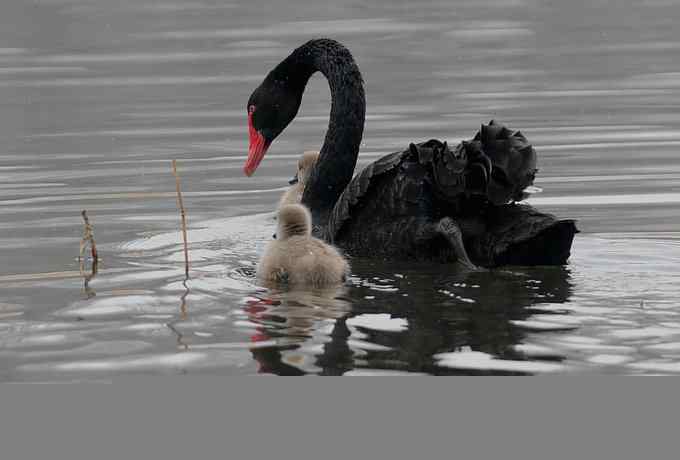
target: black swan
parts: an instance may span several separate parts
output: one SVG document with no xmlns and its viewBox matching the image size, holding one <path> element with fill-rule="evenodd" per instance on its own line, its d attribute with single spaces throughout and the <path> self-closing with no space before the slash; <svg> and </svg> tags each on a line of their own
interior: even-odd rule
<svg viewBox="0 0 680 460">
<path fill-rule="evenodd" d="M 277 238 L 269 242 L 267 247 L 258 265 L 257 274 L 258 278 L 266 284 L 275 285 L 283 283 L 294 286 L 302 286 L 319 288 L 338 285 L 344 282 L 349 271 L 349 266 L 347 262 L 334 247 L 316 238 L 311 235 L 312 224 L 310 212 L 301 204 L 290 204 L 282 207 L 278 213 Z"/>
<path fill-rule="evenodd" d="M 329 127 L 317 162 L 306 185 L 302 201 L 312 212 L 314 234 L 341 247 L 350 255 L 405 259 L 457 261 L 470 266 L 476 264 L 488 267 L 503 265 L 560 265 L 566 263 L 574 235 L 577 231 L 574 220 L 558 220 L 551 215 L 541 213 L 529 206 L 515 204 L 523 195 L 524 188 L 532 184 L 536 170 L 535 151 L 521 133 L 512 131 L 493 121 L 481 129 L 471 141 L 463 142 L 452 150 L 443 142 L 432 140 L 386 156 L 369 165 L 352 179 L 363 132 L 365 113 L 365 100 L 362 76 L 350 52 L 342 44 L 330 39 L 314 39 L 296 49 L 272 70 L 250 97 L 247 105 L 250 148 L 244 171 L 249 177 L 254 173 L 271 143 L 296 116 L 306 84 L 313 73 L 319 71 L 328 79 L 332 100 Z"/>
</svg>

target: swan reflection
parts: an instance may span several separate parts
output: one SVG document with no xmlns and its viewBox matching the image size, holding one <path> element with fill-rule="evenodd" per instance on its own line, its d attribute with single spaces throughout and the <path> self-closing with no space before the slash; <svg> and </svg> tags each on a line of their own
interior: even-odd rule
<svg viewBox="0 0 680 460">
<path fill-rule="evenodd" d="M 537 267 L 481 272 L 457 271 L 446 265 L 388 266 L 372 261 L 352 260 L 354 276 L 351 285 L 337 290 L 313 291 L 269 291 L 265 297 L 250 301 L 243 307 L 250 321 L 257 324 L 257 332 L 250 337 L 254 343 L 271 342 L 265 346 L 254 346 L 251 351 L 259 366 L 259 372 L 283 375 L 301 375 L 305 374 L 336 375 L 384 371 L 438 374 L 531 373 L 547 370 L 559 371 L 564 357 L 557 353 L 540 356 L 525 354 L 523 346 L 532 332 L 522 324 L 535 313 L 546 314 L 545 305 L 555 306 L 569 301 L 573 289 L 569 270 L 563 267 Z M 559 308 L 550 308 L 554 315 L 565 315 Z"/>
<path fill-rule="evenodd" d="M 244 307 L 249 320 L 258 325 L 256 332 L 249 338 L 255 344 L 282 338 L 291 338 L 293 342 L 285 342 L 283 346 L 262 347 L 256 346 L 251 349 L 253 356 L 259 364 L 259 372 L 283 375 L 300 375 L 310 372 L 317 372 L 314 363 L 310 363 L 307 357 L 317 353 L 311 350 L 322 349 L 331 336 L 335 321 L 346 316 L 351 311 L 351 304 L 345 299 L 348 289 L 345 285 L 331 288 L 307 290 L 270 290 L 266 297 L 259 297 L 255 300 L 249 300 Z"/>
</svg>

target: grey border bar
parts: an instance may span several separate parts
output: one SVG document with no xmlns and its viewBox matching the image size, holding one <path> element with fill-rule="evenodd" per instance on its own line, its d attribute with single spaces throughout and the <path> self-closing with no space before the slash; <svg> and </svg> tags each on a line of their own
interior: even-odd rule
<svg viewBox="0 0 680 460">
<path fill-rule="evenodd" d="M 0 459 L 207 459 L 371 459 L 562 459 L 678 459 L 680 406 L 675 378 L 576 377 L 534 378 L 508 377 L 426 377 L 322 378 L 188 377 L 115 379 L 112 385 L 83 384 L 59 385 L 7 384 L 0 386 Z"/>
</svg>

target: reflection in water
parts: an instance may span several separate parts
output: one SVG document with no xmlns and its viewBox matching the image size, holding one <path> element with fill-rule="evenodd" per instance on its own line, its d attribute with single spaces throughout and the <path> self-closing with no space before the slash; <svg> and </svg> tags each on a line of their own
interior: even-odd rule
<svg viewBox="0 0 680 460">
<path fill-rule="evenodd" d="M 283 346 L 257 347 L 251 349 L 253 356 L 260 365 L 259 372 L 283 375 L 301 375 L 306 373 L 307 354 L 294 353 L 306 343 L 310 345 L 317 342 L 319 330 L 324 331 L 345 316 L 350 311 L 350 303 L 343 299 L 347 289 L 341 287 L 321 290 L 270 291 L 266 298 L 259 297 L 247 301 L 244 309 L 249 320 L 257 325 L 256 332 L 249 339 L 254 342 L 274 341 L 279 338 L 293 339 L 292 344 Z M 329 335 L 332 342 L 335 335 L 332 331 Z M 321 345 L 325 350 L 327 345 Z M 326 339 L 322 337 L 322 342 Z"/>
<path fill-rule="evenodd" d="M 190 289 L 188 285 L 189 278 L 187 272 L 182 284 L 184 291 L 181 295 L 180 298 L 179 317 L 174 321 L 167 323 L 167 327 L 177 336 L 177 346 L 181 349 L 188 350 L 189 344 L 186 340 L 182 332 L 177 329 L 174 325 L 178 322 L 186 320 L 188 315 L 187 304 L 187 298 L 190 292 Z M 187 271 L 188 269 L 188 262 L 187 264 Z M 186 251 L 186 244 L 185 246 L 184 245 Z"/>
<path fill-rule="evenodd" d="M 457 272 L 446 266 L 408 268 L 397 274 L 371 262 L 354 261 L 354 285 L 339 292 L 312 293 L 296 292 L 271 293 L 268 297 L 248 301 L 244 309 L 250 321 L 257 324 L 257 333 L 250 338 L 254 341 L 269 341 L 281 337 L 295 338 L 295 342 L 282 346 L 257 347 L 251 350 L 260 367 L 260 372 L 288 375 L 311 373 L 326 375 L 339 375 L 356 368 L 379 369 L 440 374 L 460 373 L 455 364 L 439 364 L 434 355 L 464 350 L 473 350 L 505 360 L 522 360 L 526 358 L 514 348 L 524 340 L 527 330 L 514 322 L 525 320 L 532 315 L 532 305 L 548 303 L 557 305 L 568 301 L 572 291 L 569 270 L 561 267 L 512 271 L 470 272 Z M 485 373 L 483 362 L 479 361 L 477 366 L 466 364 L 464 373 Z M 522 372 L 522 368 L 501 365 L 491 369 L 496 372 Z M 563 357 L 554 355 L 543 358 L 559 362 Z M 376 290 L 382 292 L 381 296 L 372 295 Z M 528 370 L 542 368 L 526 366 Z"/>
</svg>

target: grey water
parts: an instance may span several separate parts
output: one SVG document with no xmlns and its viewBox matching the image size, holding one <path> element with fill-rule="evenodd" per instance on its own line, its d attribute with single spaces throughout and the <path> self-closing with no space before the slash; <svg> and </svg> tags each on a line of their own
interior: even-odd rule
<svg viewBox="0 0 680 460">
<path fill-rule="evenodd" d="M 125 374 L 321 374 L 325 375 L 610 373 L 621 374 L 680 374 L 680 37 L 675 26 L 680 0 L 562 2 L 533 0 L 422 1 L 335 1 L 99 0 L 11 0 L 0 5 L 0 381 L 101 381 Z M 321 147 L 331 99 L 326 82 L 316 75 L 309 85 L 298 117 L 274 144 L 254 178 L 241 172 L 247 146 L 246 101 L 263 76 L 294 47 L 319 35 L 335 38 L 351 49 L 366 79 L 367 121 L 358 167 L 416 141 L 438 138 L 456 142 L 473 136 L 480 124 L 494 118 L 522 131 L 537 149 L 540 169 L 530 203 L 544 211 L 580 221 L 570 261 L 566 267 L 509 267 L 483 272 L 463 272 L 441 264 L 387 264 L 373 260 L 353 260 L 349 285 L 332 292 L 267 292 L 251 276 L 259 254 L 275 228 L 272 211 L 301 151 Z M 80 270 L 78 258 L 83 208 L 89 212 L 101 260 L 96 275 Z M 186 281 L 171 159 L 177 160 L 188 215 L 191 271 Z"/>
</svg>

